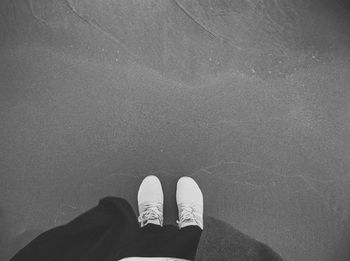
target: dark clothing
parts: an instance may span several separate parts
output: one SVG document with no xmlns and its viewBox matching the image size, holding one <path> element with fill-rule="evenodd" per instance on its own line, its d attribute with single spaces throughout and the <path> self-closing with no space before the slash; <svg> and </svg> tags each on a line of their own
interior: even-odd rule
<svg viewBox="0 0 350 261">
<path fill-rule="evenodd" d="M 128 202 L 124 199 L 113 197 L 106 197 L 101 200 L 97 206 L 82 214 L 67 224 L 54 228 L 43 233 L 36 238 L 14 256 L 10 261 L 116 261 L 123 258 L 123 254 L 128 248 L 128 244 L 133 244 L 141 230 L 137 222 L 136 215 Z M 208 216 L 204 216 L 204 229 L 201 234 L 194 260 L 197 261 L 221 260 L 250 261 L 282 261 L 281 257 L 266 245 L 253 239 L 237 230 L 228 224 L 224 222 Z"/>
<path fill-rule="evenodd" d="M 180 230 L 178 227 L 170 225 L 166 225 L 162 227 L 152 224 L 148 224 L 137 233 L 136 238 L 121 251 L 121 257 L 171 257 L 194 260 L 197 248 L 202 231 L 200 227 L 196 226 L 191 226 L 185 227 Z"/>
</svg>

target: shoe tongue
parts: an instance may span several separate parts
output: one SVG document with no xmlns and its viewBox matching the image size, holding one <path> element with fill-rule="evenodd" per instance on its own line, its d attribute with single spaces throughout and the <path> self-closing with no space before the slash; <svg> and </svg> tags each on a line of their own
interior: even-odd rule
<svg viewBox="0 0 350 261">
<path fill-rule="evenodd" d="M 156 208 L 160 211 L 162 212 L 163 210 L 163 204 L 159 203 L 140 203 L 139 206 L 139 211 L 140 213 L 146 211 L 148 209 L 152 208 Z"/>
</svg>

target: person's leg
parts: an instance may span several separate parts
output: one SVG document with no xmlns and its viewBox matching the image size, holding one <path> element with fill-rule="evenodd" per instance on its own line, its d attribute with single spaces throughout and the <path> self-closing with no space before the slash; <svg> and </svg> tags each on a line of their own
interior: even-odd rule
<svg viewBox="0 0 350 261">
<path fill-rule="evenodd" d="M 123 248 L 121 257 L 137 257 L 156 256 L 157 244 L 152 244 L 158 241 L 158 237 L 162 234 L 163 228 L 163 203 L 164 199 L 162 187 L 159 179 L 155 175 L 151 175 L 144 178 L 139 188 L 137 197 L 138 201 L 138 207 L 139 213 L 138 220 L 140 227 L 135 237 Z"/>
<path fill-rule="evenodd" d="M 123 254 L 126 257 L 168 257 L 181 258 L 190 260 L 194 260 L 195 255 L 202 231 L 200 227 L 196 226 L 188 226 L 180 230 L 177 226 L 169 225 L 164 225 L 163 227 L 151 223 L 141 228 L 136 238 L 127 248 Z"/>
<path fill-rule="evenodd" d="M 170 257 L 181 258 L 190 260 L 194 260 L 195 255 L 200 238 L 203 226 L 203 198 L 200 189 L 193 179 L 186 177 L 181 178 L 178 182 L 177 187 L 177 201 L 179 209 L 179 216 L 178 227 L 171 225 L 167 225 L 163 226 L 163 194 L 160 182 L 156 176 L 147 176 L 144 180 L 141 185 L 138 193 L 140 230 L 134 240 L 123 250 L 123 257 Z"/>
<path fill-rule="evenodd" d="M 186 259 L 194 260 L 196 252 L 200 238 L 203 228 L 203 195 L 197 183 L 192 178 L 188 177 L 182 177 L 177 181 L 176 199 L 178 207 L 179 216 L 179 220 L 177 222 L 179 229 L 180 238 L 186 242 L 185 246 L 182 250 Z"/>
<path fill-rule="evenodd" d="M 141 227 L 136 237 L 129 246 L 125 250 L 125 255 L 129 257 L 133 256 L 136 257 L 176 257 L 172 255 L 172 251 L 169 251 L 169 246 L 173 246 L 173 239 L 178 235 L 179 231 L 176 226 L 167 225 L 161 226 L 150 223 L 142 227 Z"/>
<path fill-rule="evenodd" d="M 197 183 L 191 177 L 182 177 L 177 181 L 176 199 L 178 207 L 179 213 L 178 227 L 170 225 L 162 226 L 153 223 L 142 226 L 142 222 L 140 231 L 133 247 L 138 251 L 133 252 L 139 256 L 156 257 L 174 257 L 192 260 L 194 260 L 195 255 L 203 227 L 203 195 Z M 156 185 L 159 181 L 150 179 L 151 183 L 143 182 L 143 184 L 148 184 L 149 189 L 145 189 L 141 187 L 140 191 L 147 191 L 148 193 L 155 193 L 159 195 L 151 197 L 153 201 L 157 201 L 160 202 L 161 195 L 159 185 Z M 151 185 L 153 181 L 156 184 Z M 154 192 L 158 189 L 159 192 Z M 138 193 L 141 194 L 145 195 L 145 193 Z"/>
<path fill-rule="evenodd" d="M 202 230 L 199 226 L 195 226 L 191 225 L 183 228 L 179 230 L 177 230 L 178 232 L 175 237 L 173 241 L 173 257 L 176 257 L 190 260 L 194 260 L 199 242 L 201 236 Z"/>
</svg>

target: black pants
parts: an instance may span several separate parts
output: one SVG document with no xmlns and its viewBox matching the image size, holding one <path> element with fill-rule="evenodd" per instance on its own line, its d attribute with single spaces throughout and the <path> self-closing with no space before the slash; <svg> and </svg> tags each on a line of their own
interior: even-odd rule
<svg viewBox="0 0 350 261">
<path fill-rule="evenodd" d="M 197 226 L 188 226 L 181 229 L 172 225 L 164 225 L 163 227 L 153 224 L 149 224 L 140 229 L 137 235 L 127 247 L 127 248 L 122 251 L 122 257 L 170 257 L 181 258 L 190 260 L 194 260 L 202 229 Z"/>
</svg>

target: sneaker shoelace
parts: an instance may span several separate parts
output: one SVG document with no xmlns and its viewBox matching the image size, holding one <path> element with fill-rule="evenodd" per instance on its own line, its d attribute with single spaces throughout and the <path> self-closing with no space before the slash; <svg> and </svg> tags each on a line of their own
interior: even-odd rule
<svg viewBox="0 0 350 261">
<path fill-rule="evenodd" d="M 138 220 L 141 224 L 141 226 L 145 225 L 146 224 L 148 220 L 156 220 L 158 219 L 162 227 L 163 223 L 163 221 L 162 204 L 158 203 L 144 203 L 143 206 L 145 210 L 139 215 Z"/>
<path fill-rule="evenodd" d="M 182 204 L 183 205 L 179 205 L 179 220 L 176 221 L 176 222 L 180 227 L 181 225 L 182 224 L 188 222 L 193 222 L 193 221 L 199 225 L 201 227 L 202 227 L 202 223 L 200 221 L 200 215 L 195 209 L 193 206 Z"/>
</svg>

